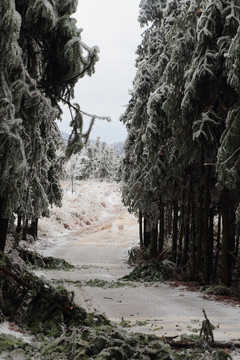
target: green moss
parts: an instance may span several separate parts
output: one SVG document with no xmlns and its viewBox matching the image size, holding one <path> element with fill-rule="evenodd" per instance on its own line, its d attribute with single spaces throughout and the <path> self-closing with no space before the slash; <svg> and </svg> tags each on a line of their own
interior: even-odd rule
<svg viewBox="0 0 240 360">
<path fill-rule="evenodd" d="M 20 339 L 16 337 L 11 335 L 1 334 L 0 335 L 0 353 L 4 352 L 5 351 L 12 351 L 15 349 L 20 347 L 21 348 L 23 347 L 25 343 Z"/>
</svg>

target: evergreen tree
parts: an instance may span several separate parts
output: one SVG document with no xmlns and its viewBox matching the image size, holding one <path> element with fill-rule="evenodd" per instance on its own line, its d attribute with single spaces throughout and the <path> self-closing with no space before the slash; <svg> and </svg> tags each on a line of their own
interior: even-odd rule
<svg viewBox="0 0 240 360">
<path fill-rule="evenodd" d="M 213 233 L 221 234 L 221 222 L 218 220 L 218 231 L 214 232 L 214 217 L 222 218 L 221 266 L 222 270 L 222 282 L 229 287 L 232 277 L 233 257 L 237 256 L 236 249 L 236 212 L 239 207 L 239 132 L 238 125 L 239 103 L 239 31 L 240 17 L 239 6 L 237 0 L 177 1 L 142 0 L 140 4 L 139 24 L 148 26 L 143 35 L 142 44 L 138 47 L 136 64 L 137 68 L 131 99 L 126 110 L 121 119 L 126 124 L 128 132 L 123 163 L 123 199 L 129 210 L 139 215 L 141 244 L 150 248 L 150 255 L 155 257 L 162 252 L 165 235 L 172 235 L 172 250 L 171 259 L 184 271 L 188 271 L 191 277 L 197 279 L 204 278 L 205 283 L 212 282 L 215 270 L 218 266 L 218 253 L 220 249 L 220 241 Z M 214 252 L 214 240 L 219 248 Z"/>
<path fill-rule="evenodd" d="M 61 193 L 58 181 L 58 170 L 56 154 L 57 132 L 55 121 L 62 114 L 58 104 L 60 100 L 69 103 L 74 94 L 74 87 L 78 79 L 86 74 L 91 75 L 94 71 L 94 65 L 98 58 L 97 53 L 97 48 L 90 48 L 81 41 L 81 31 L 76 26 L 76 22 L 70 15 L 76 11 L 77 1 L 73 0 L 66 2 L 53 0 L 39 1 L 20 0 L 16 1 L 2 0 L 0 6 L 0 45 L 1 51 L 0 70 L 1 74 L 0 105 L 1 120 L 0 125 L 0 144 L 1 148 L 0 167 L 0 250 L 4 251 L 8 221 L 14 211 L 25 218 L 37 218 L 45 213 L 49 202 L 60 203 Z M 75 138 L 71 138 L 71 153 L 82 146 L 82 124 L 79 106 L 74 106 L 76 114 L 72 122 Z"/>
<path fill-rule="evenodd" d="M 84 180 L 88 179 L 97 180 L 119 180 L 118 171 L 120 164 L 120 157 L 118 153 L 115 155 L 112 147 L 108 146 L 105 142 L 101 143 L 100 141 L 100 137 L 98 137 L 96 142 L 92 144 L 89 140 L 82 150 L 80 154 L 72 155 L 68 161 L 65 165 L 65 171 L 72 181 L 72 183 L 77 179 Z"/>
</svg>

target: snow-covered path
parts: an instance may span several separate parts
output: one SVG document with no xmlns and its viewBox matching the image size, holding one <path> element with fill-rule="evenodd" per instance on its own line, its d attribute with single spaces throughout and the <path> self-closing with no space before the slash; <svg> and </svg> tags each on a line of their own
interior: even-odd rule
<svg viewBox="0 0 240 360">
<path fill-rule="evenodd" d="M 182 287 L 174 288 L 167 284 L 157 283 L 147 286 L 136 284 L 132 286 L 121 286 L 113 288 L 93 287 L 88 286 L 80 287 L 72 283 L 66 282 L 65 286 L 75 292 L 75 301 L 88 311 L 97 311 L 105 314 L 112 320 L 119 322 L 123 319 L 131 322 L 130 331 L 150 332 L 160 336 L 170 336 L 184 333 L 193 334 L 199 331 L 203 317 L 202 309 L 204 308 L 210 320 L 217 327 L 214 331 L 215 340 L 225 340 L 240 339 L 240 307 L 207 300 L 200 294 L 188 291 Z M 137 243 L 138 235 L 138 225 L 136 219 L 125 210 L 119 207 L 114 215 L 99 224 L 86 229 L 72 232 L 67 235 L 61 235 L 52 247 L 47 248 L 42 251 L 44 255 L 64 258 L 80 268 L 72 271 L 45 271 L 44 275 L 51 279 L 62 279 L 74 281 L 83 281 L 99 279 L 110 281 L 116 280 L 132 270 L 126 262 L 128 250 Z"/>
</svg>

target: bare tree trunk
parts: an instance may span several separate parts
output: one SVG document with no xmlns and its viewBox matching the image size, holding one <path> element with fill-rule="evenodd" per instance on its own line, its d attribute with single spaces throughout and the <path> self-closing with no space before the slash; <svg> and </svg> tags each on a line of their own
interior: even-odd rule
<svg viewBox="0 0 240 360">
<path fill-rule="evenodd" d="M 37 238 L 38 232 L 38 218 L 34 218 L 36 219 L 32 219 L 30 230 L 29 234 L 33 236 L 34 240 L 38 239 Z"/>
<path fill-rule="evenodd" d="M 217 229 L 216 252 L 214 268 L 213 273 L 213 280 L 215 281 L 216 279 L 218 263 L 219 258 L 220 246 L 221 230 L 221 214 L 218 214 L 218 224 Z"/>
<path fill-rule="evenodd" d="M 164 210 L 164 204 L 161 204 L 160 207 L 160 214 L 159 218 L 160 222 L 159 226 L 159 230 L 158 247 L 158 254 L 161 254 L 163 250 L 164 242 Z"/>
<path fill-rule="evenodd" d="M 198 213 L 197 220 L 197 229 L 196 238 L 197 246 L 196 265 L 196 274 L 198 278 L 201 272 L 201 264 L 202 252 L 203 232 L 203 192 L 201 188 L 200 192 L 199 201 Z"/>
<path fill-rule="evenodd" d="M 17 223 L 16 232 L 18 234 L 21 232 L 22 228 L 22 216 L 18 215 Z"/>
<path fill-rule="evenodd" d="M 236 238 L 235 253 L 236 258 L 238 255 L 239 249 L 240 233 L 240 223 L 238 222 L 236 226 Z"/>
<path fill-rule="evenodd" d="M 180 266 L 182 261 L 182 251 L 183 239 L 184 229 L 184 225 L 185 209 L 183 203 L 182 203 L 181 207 L 179 223 L 180 223 L 180 229 L 179 240 L 178 253 L 177 266 Z"/>
<path fill-rule="evenodd" d="M 173 212 L 172 203 L 168 205 L 166 213 L 166 220 L 167 222 L 165 227 L 166 233 L 166 235 L 171 235 L 172 233 L 172 228 L 173 216 Z"/>
<path fill-rule="evenodd" d="M 142 213 L 143 212 L 139 211 L 139 231 L 140 245 L 140 249 L 143 249 L 143 233 L 142 218 Z"/>
<path fill-rule="evenodd" d="M 202 258 L 203 238 L 203 194 L 204 188 L 202 184 L 204 183 L 204 152 L 203 148 L 201 152 L 200 163 L 200 184 L 201 184 L 199 189 L 198 200 L 197 220 L 196 224 L 197 228 L 196 235 L 197 248 L 196 263 L 196 274 L 199 279 L 201 272 L 202 274 Z"/>
<path fill-rule="evenodd" d="M 210 203 L 210 190 L 209 179 L 207 176 L 206 181 L 206 183 L 204 193 L 204 201 L 203 222 L 203 234 L 204 256 L 204 280 L 205 284 L 209 284 L 210 282 L 210 277 L 212 273 L 212 256 L 213 258 L 212 249 L 212 245 L 211 243 L 213 240 L 209 238 L 210 230 L 210 215 L 209 211 Z"/>
<path fill-rule="evenodd" d="M 9 219 L 7 219 L 3 217 L 4 205 L 4 201 L 1 197 L 0 200 L 0 251 L 4 252 L 6 242 L 7 234 Z"/>
<path fill-rule="evenodd" d="M 192 274 L 194 280 L 196 277 L 196 239 L 195 222 L 195 216 L 194 201 L 192 201 L 191 208 L 191 224 L 190 241 L 192 248 Z"/>
<path fill-rule="evenodd" d="M 222 277 L 221 277 L 223 285 L 230 287 L 232 278 L 232 258 L 229 252 L 233 252 L 234 250 L 235 231 L 233 217 L 234 219 L 233 210 L 234 210 L 230 204 L 230 191 L 225 188 L 222 195 L 222 224 L 223 228 L 222 233 Z"/>
<path fill-rule="evenodd" d="M 147 219 L 145 215 L 144 218 L 144 238 L 143 240 L 144 244 L 144 248 L 146 249 L 150 246 L 151 236 L 151 235 L 148 229 L 147 228 Z"/>
<path fill-rule="evenodd" d="M 158 254 L 157 253 L 158 234 L 158 226 L 157 223 L 151 231 L 151 239 L 150 250 L 150 254 L 151 258 L 156 258 Z"/>
<path fill-rule="evenodd" d="M 176 201 L 174 201 L 173 210 L 173 222 L 172 239 L 172 260 L 175 264 L 176 263 L 177 255 L 177 236 L 178 218 L 178 202 Z"/>
<path fill-rule="evenodd" d="M 188 255 L 190 235 L 190 228 L 189 224 L 190 220 L 190 204 L 188 200 L 186 207 L 186 215 L 184 221 L 184 244 L 183 249 L 182 264 L 183 268 L 186 264 L 188 259 Z"/>
<path fill-rule="evenodd" d="M 23 231 L 22 240 L 26 240 L 28 232 L 28 220 L 27 218 L 24 222 Z"/>
</svg>

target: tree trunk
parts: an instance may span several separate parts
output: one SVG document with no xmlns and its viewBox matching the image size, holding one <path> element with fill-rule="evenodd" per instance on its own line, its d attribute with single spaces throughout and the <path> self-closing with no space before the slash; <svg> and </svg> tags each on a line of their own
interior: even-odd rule
<svg viewBox="0 0 240 360">
<path fill-rule="evenodd" d="M 222 196 L 222 240 L 222 282 L 225 286 L 230 287 L 232 278 L 232 258 L 229 252 L 234 252 L 234 242 L 235 232 L 233 219 L 234 217 L 232 206 L 230 206 L 230 194 L 229 190 L 225 188 L 223 191 Z"/>
<path fill-rule="evenodd" d="M 8 226 L 9 219 L 7 219 L 3 217 L 4 205 L 4 201 L 1 197 L 0 200 L 0 251 L 4 252 L 6 242 Z"/>
<path fill-rule="evenodd" d="M 188 259 L 189 242 L 190 236 L 189 238 L 190 232 L 190 228 L 189 224 L 190 218 L 190 205 L 191 204 L 187 203 L 186 216 L 184 220 L 184 239 L 183 252 L 182 261 L 182 265 L 184 268 L 186 264 Z"/>
<path fill-rule="evenodd" d="M 173 210 L 173 221 L 172 238 L 172 262 L 176 263 L 177 255 L 177 235 L 178 217 L 178 202 L 176 201 L 174 201 Z"/>
<path fill-rule="evenodd" d="M 164 242 L 164 206 L 162 203 L 160 206 L 160 213 L 159 218 L 160 222 L 159 226 L 159 230 L 158 247 L 158 254 L 161 254 L 163 250 Z"/>
<path fill-rule="evenodd" d="M 27 218 L 24 222 L 23 231 L 22 240 L 26 240 L 28 232 L 28 220 Z"/>
<path fill-rule="evenodd" d="M 202 187 L 200 191 L 199 202 L 198 212 L 197 221 L 197 228 L 196 239 L 197 245 L 196 264 L 196 273 L 197 277 L 199 277 L 202 270 L 201 267 L 202 250 L 203 234 L 203 192 Z"/>
<path fill-rule="evenodd" d="M 203 238 L 203 193 L 204 189 L 203 185 L 204 181 L 204 151 L 202 148 L 201 152 L 200 163 L 200 170 L 199 183 L 201 184 L 199 189 L 198 200 L 198 205 L 197 216 L 196 221 L 197 219 L 196 227 L 197 225 L 196 239 L 197 245 L 196 266 L 196 274 L 199 279 L 203 270 L 202 267 L 202 258 Z"/>
<path fill-rule="evenodd" d="M 210 277 L 212 277 L 213 271 L 213 253 L 214 235 L 214 209 L 211 207 L 209 211 L 209 236 L 208 234 L 209 239 L 208 244 L 209 242 L 209 254 L 210 272 Z"/>
<path fill-rule="evenodd" d="M 168 208 L 167 206 L 166 216 L 166 220 L 167 222 L 165 228 L 166 235 L 171 235 L 172 233 L 172 227 L 173 217 L 173 213 L 172 204 L 169 204 Z"/>
<path fill-rule="evenodd" d="M 183 241 L 184 227 L 184 223 L 185 211 L 183 203 L 181 206 L 180 219 L 179 223 L 181 224 L 180 227 L 179 244 L 178 249 L 178 253 L 177 266 L 180 266 L 182 261 L 182 249 Z"/>
<path fill-rule="evenodd" d="M 218 214 L 218 220 L 217 233 L 216 248 L 216 252 L 214 268 L 213 273 L 213 280 L 215 281 L 216 279 L 218 263 L 220 248 L 221 229 L 221 216 L 222 215 Z"/>
<path fill-rule="evenodd" d="M 139 211 L 139 231 L 140 245 L 140 249 L 143 249 L 143 235 L 142 230 L 143 232 L 142 225 L 142 213 L 143 212 Z"/>
<path fill-rule="evenodd" d="M 212 273 L 212 261 L 213 257 L 212 250 L 212 245 L 211 243 L 213 240 L 209 238 L 210 228 L 210 216 L 209 212 L 210 202 L 210 197 L 209 180 L 207 177 L 204 192 L 204 200 L 203 221 L 203 237 L 204 259 L 204 280 L 205 284 L 209 284 L 210 282 L 210 277 Z"/>
<path fill-rule="evenodd" d="M 30 229 L 29 234 L 33 236 L 34 240 L 38 239 L 37 238 L 38 232 L 38 218 L 34 218 L 36 219 L 32 219 L 31 224 L 31 225 Z"/>
<path fill-rule="evenodd" d="M 22 216 L 19 215 L 17 219 L 17 223 L 16 232 L 18 234 L 21 232 L 22 228 Z"/>
<path fill-rule="evenodd" d="M 157 250 L 158 234 L 158 228 L 157 223 L 151 231 L 151 236 L 150 253 L 150 257 L 152 258 L 156 258 L 157 256 Z"/>
<path fill-rule="evenodd" d="M 236 241 L 235 250 L 235 254 L 236 258 L 238 256 L 239 248 L 240 232 L 240 223 L 238 222 L 236 226 Z"/>
<path fill-rule="evenodd" d="M 195 222 L 195 214 L 194 203 L 192 200 L 191 209 L 191 227 L 190 238 L 190 242 L 192 246 L 192 276 L 195 281 L 196 275 L 196 239 Z"/>
<path fill-rule="evenodd" d="M 143 239 L 145 251 L 150 245 L 151 237 L 151 235 L 148 229 L 147 228 L 147 219 L 144 215 L 144 239 Z"/>
</svg>

